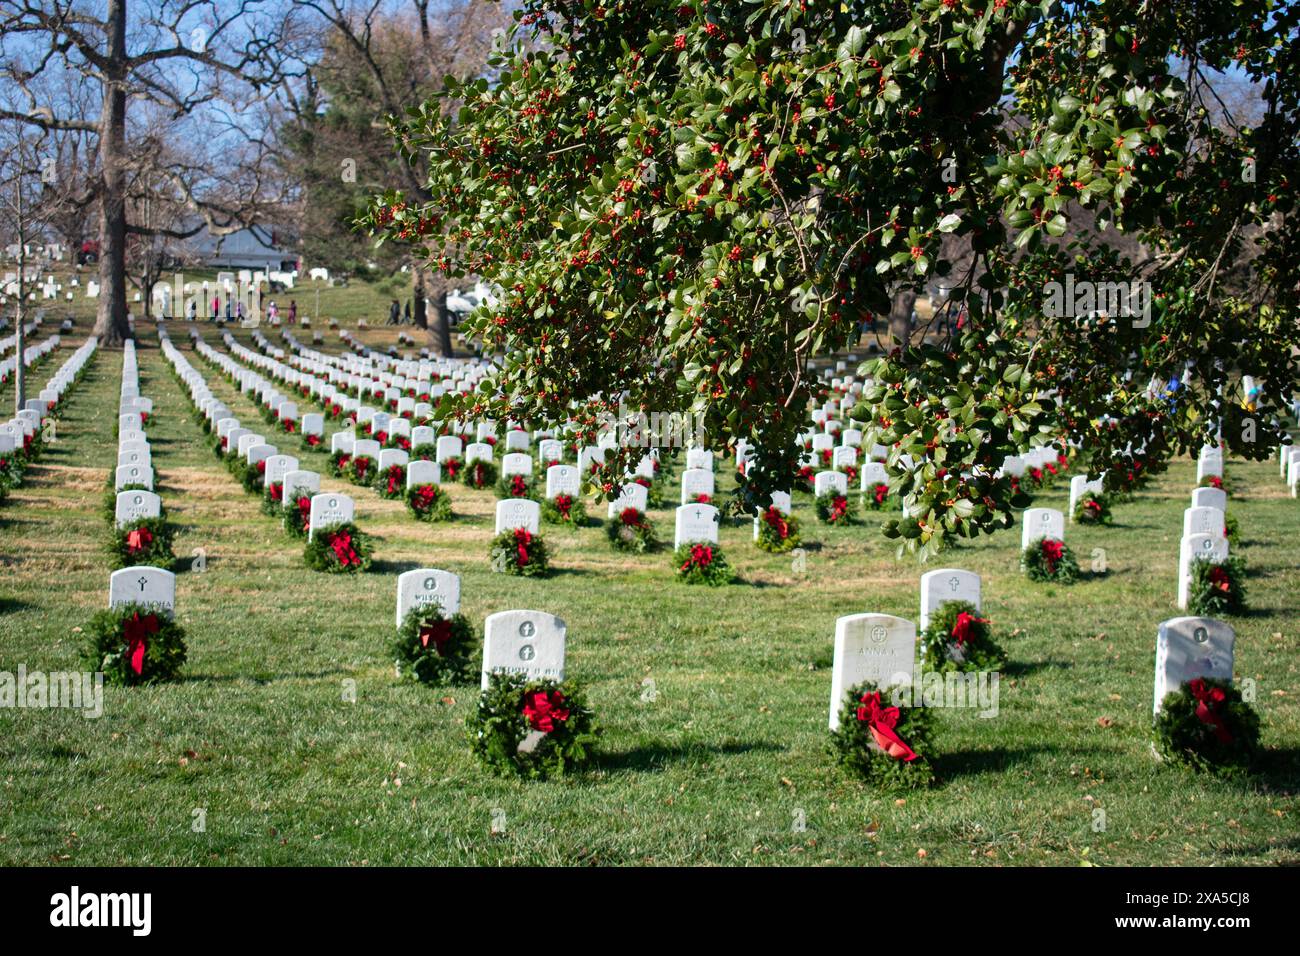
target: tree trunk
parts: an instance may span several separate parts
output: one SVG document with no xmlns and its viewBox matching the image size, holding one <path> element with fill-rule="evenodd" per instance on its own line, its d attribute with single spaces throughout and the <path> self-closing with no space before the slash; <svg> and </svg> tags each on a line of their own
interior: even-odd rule
<svg viewBox="0 0 1300 956">
<path fill-rule="evenodd" d="M 889 326 L 891 338 L 894 346 L 900 347 L 905 350 L 909 347 L 913 331 L 912 313 L 917 296 L 916 292 L 911 290 L 903 290 L 894 295 L 889 316 Z"/>
<path fill-rule="evenodd" d="M 426 301 L 426 283 L 424 273 L 413 260 L 410 267 L 412 272 L 412 319 L 415 326 L 421 329 L 428 330 L 428 323 Z"/>
<path fill-rule="evenodd" d="M 448 295 L 445 289 L 439 293 L 436 302 L 436 310 L 437 316 L 435 332 L 437 337 L 437 343 L 442 358 L 454 358 L 454 350 L 452 342 L 450 326 L 450 311 L 447 303 Z"/>
<path fill-rule="evenodd" d="M 26 235 L 21 226 L 21 205 L 20 207 L 19 250 L 17 261 L 18 265 L 16 315 L 16 342 L 17 356 L 15 366 L 15 416 L 23 409 L 25 398 L 25 376 L 24 353 L 26 345 L 25 326 L 25 267 L 26 263 L 25 246 Z M 18 192 L 21 198 L 21 187 Z"/>
<path fill-rule="evenodd" d="M 100 241 L 99 262 L 100 294 L 94 331 L 103 346 L 119 346 L 130 334 L 127 316 L 125 257 L 127 229 L 125 200 L 126 108 L 127 102 L 125 84 L 127 66 L 126 43 L 127 0 L 108 0 L 108 38 L 107 63 L 99 138 L 99 144 L 102 181 L 100 195 Z"/>
</svg>

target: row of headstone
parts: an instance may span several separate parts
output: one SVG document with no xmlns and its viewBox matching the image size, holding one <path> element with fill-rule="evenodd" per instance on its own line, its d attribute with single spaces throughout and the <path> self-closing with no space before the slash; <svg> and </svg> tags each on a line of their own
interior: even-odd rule
<svg viewBox="0 0 1300 956">
<path fill-rule="evenodd" d="M 1180 609 L 1186 609 L 1189 603 L 1194 562 L 1205 561 L 1217 564 L 1226 561 L 1229 555 L 1229 543 L 1226 536 L 1226 518 L 1227 496 L 1222 489 L 1211 487 L 1196 487 L 1191 494 L 1191 506 L 1184 511 L 1182 532 L 1180 539 L 1176 603 Z M 1197 483 L 1210 476 L 1222 477 L 1224 472 L 1223 452 L 1220 446 L 1204 446 L 1198 454 Z"/>
<path fill-rule="evenodd" d="M 159 517 L 161 513 L 161 499 L 156 493 L 151 448 L 146 431 L 147 420 L 153 409 L 153 401 L 140 395 L 138 362 L 134 339 L 125 341 L 118 413 L 118 447 L 114 473 L 114 487 L 116 494 L 114 521 L 119 528 L 138 520 Z"/>
<path fill-rule="evenodd" d="M 91 337 L 68 358 L 48 381 L 37 397 L 26 399 L 23 408 L 12 418 L 0 424 L 0 457 L 22 449 L 44 429 L 49 415 L 93 355 L 97 347 L 97 338 Z"/>
<path fill-rule="evenodd" d="M 24 368 L 28 368 L 58 348 L 61 340 L 59 335 L 55 334 L 37 344 L 29 346 L 25 349 L 21 357 L 17 355 L 12 355 L 0 361 L 0 381 L 7 381 L 16 371 L 20 359 Z"/>
</svg>

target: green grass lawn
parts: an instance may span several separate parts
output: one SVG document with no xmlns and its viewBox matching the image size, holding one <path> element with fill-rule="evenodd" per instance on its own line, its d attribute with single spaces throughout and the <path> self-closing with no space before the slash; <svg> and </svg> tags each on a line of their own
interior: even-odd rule
<svg viewBox="0 0 1300 956">
<path fill-rule="evenodd" d="M 610 551 L 601 528 L 547 533 L 557 574 L 545 581 L 503 577 L 488 570 L 494 496 L 453 486 L 454 521 L 424 526 L 408 518 L 401 503 L 325 478 L 325 487 L 354 494 L 359 525 L 377 536 L 375 569 L 353 578 L 306 572 L 297 545 L 215 461 L 151 329 L 141 329 L 141 392 L 156 402 L 149 430 L 161 496 L 179 530 L 178 616 L 190 635 L 185 679 L 171 686 L 105 690 L 105 716 L 91 721 L 70 710 L 0 710 L 0 863 L 11 864 L 878 864 L 1236 864 L 1300 862 L 1300 693 L 1297 625 L 1300 505 L 1286 496 L 1274 463 L 1228 463 L 1249 573 L 1250 614 L 1237 619 L 1237 678 L 1255 678 L 1267 760 L 1249 783 L 1227 783 L 1158 765 L 1149 748 L 1156 624 L 1173 615 L 1178 538 L 1195 471 L 1182 460 L 1117 513 L 1114 527 L 1066 530 L 1083 565 L 1102 547 L 1111 573 L 1066 588 L 1029 584 L 1017 571 L 1019 528 L 954 550 L 944 562 L 982 575 L 986 612 L 1010 658 L 995 719 L 952 710 L 939 714 L 937 787 L 902 797 L 878 795 L 843 775 L 825 752 L 834 619 L 866 610 L 917 618 L 920 564 L 896 558 L 870 516 L 853 529 L 818 528 L 807 495 L 796 500 L 807 543 L 806 567 L 755 550 L 747 524 L 724 527 L 721 541 L 743 581 L 721 590 L 676 585 L 668 552 L 630 558 Z M 398 572 L 427 565 L 462 575 L 462 610 L 477 627 L 492 612 L 522 607 L 557 613 L 568 623 L 568 675 L 583 682 L 605 732 L 596 768 L 562 781 L 526 784 L 489 776 L 469 753 L 464 726 L 478 687 L 430 688 L 397 682 L 387 655 Z M 115 456 L 114 428 L 122 353 L 101 352 L 59 417 L 58 441 L 0 508 L 0 670 L 78 670 L 79 628 L 108 601 L 102 485 Z M 251 404 L 190 349 L 179 324 L 172 338 L 240 419 L 260 422 Z M 32 375 L 39 386 L 71 352 L 63 348 Z M 1065 508 L 1066 481 L 1038 503 Z M 324 473 L 326 456 L 285 449 Z M 671 512 L 650 513 L 671 543 Z M 194 832 L 195 810 L 205 811 L 206 832 Z M 344 701 L 345 681 L 355 681 L 356 703 Z M 207 570 L 189 569 L 200 552 Z"/>
</svg>

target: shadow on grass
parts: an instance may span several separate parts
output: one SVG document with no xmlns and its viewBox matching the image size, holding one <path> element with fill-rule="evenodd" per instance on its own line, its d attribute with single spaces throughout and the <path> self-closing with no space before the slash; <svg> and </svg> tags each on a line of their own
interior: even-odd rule
<svg viewBox="0 0 1300 956">
<path fill-rule="evenodd" d="M 392 560 L 373 559 L 369 569 L 370 574 L 400 574 L 405 572 L 422 568 L 428 565 L 417 561 L 409 560 L 398 561 Z"/>
<path fill-rule="evenodd" d="M 290 681 L 311 681 L 335 678 L 352 673 L 343 668 L 329 670 L 294 672 L 217 674 L 193 673 L 184 673 L 178 679 L 177 683 L 208 684 L 225 684 L 246 683 L 258 686 L 265 686 Z"/>
<path fill-rule="evenodd" d="M 1014 661 L 1007 663 L 1001 670 L 1002 675 L 1006 677 L 1020 677 L 1025 676 L 1049 669 L 1068 670 L 1074 667 L 1074 662 L 1059 660 L 1045 660 L 1032 662 Z"/>
<path fill-rule="evenodd" d="M 709 762 L 715 757 L 751 753 L 771 753 L 785 751 L 784 747 L 767 742 L 751 743 L 735 743 L 724 744 L 648 745 L 621 752 L 597 754 L 596 762 L 599 770 L 614 771 L 660 772 L 670 764 L 691 761 Z"/>
<path fill-rule="evenodd" d="M 1271 790 L 1293 796 L 1300 790 L 1300 747 L 1268 748 L 1260 758 L 1255 772 L 1248 780 L 1261 784 Z"/>
<path fill-rule="evenodd" d="M 1059 755 L 1064 748 L 1050 745 L 1024 747 L 962 750 L 944 754 L 935 761 L 935 770 L 941 785 L 952 782 L 961 777 L 981 774 L 1001 772 L 1017 765 L 1033 761 L 1041 754 Z M 1100 755 L 1102 751 L 1088 751 Z"/>
<path fill-rule="evenodd" d="M 28 602 L 9 597 L 0 596 L 0 615 L 15 613 L 32 608 L 34 606 Z"/>
</svg>

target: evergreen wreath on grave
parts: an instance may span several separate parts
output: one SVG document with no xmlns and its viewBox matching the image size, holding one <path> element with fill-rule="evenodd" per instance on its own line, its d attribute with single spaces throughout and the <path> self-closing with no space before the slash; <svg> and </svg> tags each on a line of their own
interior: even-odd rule
<svg viewBox="0 0 1300 956">
<path fill-rule="evenodd" d="M 845 464 L 836 469 L 845 475 L 848 487 L 852 488 L 858 484 L 860 474 L 858 466 L 853 464 Z"/>
<path fill-rule="evenodd" d="M 239 477 L 245 491 L 251 494 L 261 495 L 264 485 L 265 473 L 267 464 L 265 459 L 252 464 L 243 461 Z"/>
<path fill-rule="evenodd" d="M 1203 559 L 1193 560 L 1190 570 L 1191 578 L 1187 613 L 1194 616 L 1213 617 L 1242 614 L 1246 609 L 1245 564 L 1243 557 L 1230 554 L 1224 562 L 1214 562 Z"/>
<path fill-rule="evenodd" d="M 1240 547 L 1241 541 L 1239 523 L 1235 515 L 1225 513 L 1224 537 L 1226 538 L 1230 546 L 1230 550 L 1234 550 Z"/>
<path fill-rule="evenodd" d="M 1198 483 L 1198 487 L 1210 487 L 1222 490 L 1229 495 L 1231 494 L 1230 486 L 1225 469 L 1225 474 L 1221 476 L 1217 475 L 1205 475 Z"/>
<path fill-rule="evenodd" d="M 467 728 L 473 752 L 497 774 L 515 774 L 526 779 L 543 779 L 582 769 L 591 761 L 600 730 L 580 688 L 572 681 L 557 682 L 549 679 L 530 680 L 523 674 L 492 673 L 474 711 L 467 717 Z"/>
<path fill-rule="evenodd" d="M 0 486 L 15 487 L 22 483 L 24 472 L 24 463 L 20 454 L 10 452 L 0 455 Z M 110 484 L 113 478 L 110 473 Z"/>
<path fill-rule="evenodd" d="M 468 683 L 478 672 L 476 654 L 478 641 L 466 617 L 458 613 L 449 617 L 443 613 L 440 604 L 434 603 L 409 608 L 389 648 L 395 657 L 398 675 L 404 679 L 437 685 Z"/>
<path fill-rule="evenodd" d="M 1064 584 L 1071 584 L 1077 581 L 1080 575 L 1080 570 L 1072 551 L 1064 542 L 1057 539 L 1044 537 L 1035 540 L 1022 552 L 1021 567 L 1031 581 Z"/>
<path fill-rule="evenodd" d="M 298 429 L 297 423 L 295 420 L 287 418 L 281 418 L 278 423 L 281 430 L 287 434 L 296 434 Z"/>
<path fill-rule="evenodd" d="M 285 507 L 283 515 L 283 524 L 286 531 L 293 537 L 307 537 L 310 525 L 310 509 L 311 497 L 307 495 L 299 495 L 290 507 Z"/>
<path fill-rule="evenodd" d="M 305 543 L 304 560 L 308 569 L 329 573 L 354 573 L 366 571 L 371 564 L 373 545 L 368 535 L 358 529 L 354 523 L 346 522 L 327 526 L 313 531 L 312 537 Z"/>
<path fill-rule="evenodd" d="M 585 526 L 587 522 L 587 514 L 583 500 L 579 497 L 563 494 L 558 494 L 552 499 L 546 499 L 541 502 L 541 518 L 548 524 L 566 524 L 576 528 Z"/>
<path fill-rule="evenodd" d="M 174 529 L 163 516 L 136 519 L 118 527 L 115 520 L 110 530 L 108 548 L 114 569 L 143 565 L 169 569 L 175 558 L 172 545 Z"/>
<path fill-rule="evenodd" d="M 1248 772 L 1261 753 L 1259 742 L 1259 717 L 1230 681 L 1213 678 L 1195 678 L 1165 696 L 1155 721 L 1154 732 L 1156 751 L 1165 759 L 1172 763 L 1225 778 L 1240 777 Z"/>
<path fill-rule="evenodd" d="M 446 491 L 437 484 L 428 483 L 409 488 L 406 493 L 407 508 L 418 521 L 431 522 L 448 520 L 452 514 L 450 498 Z"/>
<path fill-rule="evenodd" d="M 770 506 L 758 518 L 758 535 L 755 541 L 756 546 L 762 550 L 771 553 L 784 553 L 798 546 L 800 542 L 799 525 L 797 519 L 792 515 L 787 515 L 775 506 Z"/>
<path fill-rule="evenodd" d="M 492 462 L 482 459 L 478 459 L 464 467 L 463 480 L 467 486 L 477 489 L 485 489 L 495 486 L 498 474 L 497 466 Z"/>
<path fill-rule="evenodd" d="M 719 586 L 731 583 L 735 577 L 735 571 L 728 563 L 721 549 L 716 545 L 700 542 L 684 544 L 675 549 L 674 559 L 677 579 L 688 584 L 703 584 L 711 586 Z"/>
<path fill-rule="evenodd" d="M 527 577 L 538 577 L 546 575 L 549 569 L 549 561 L 545 540 L 539 535 L 533 534 L 524 528 L 506 529 L 493 538 L 490 548 L 490 560 L 493 571 Z"/>
<path fill-rule="evenodd" d="M 283 509 L 283 482 L 273 482 L 264 486 L 260 504 L 262 513 L 272 517 L 278 517 Z"/>
<path fill-rule="evenodd" d="M 495 491 L 498 498 L 502 499 L 519 498 L 532 499 L 534 490 L 533 480 L 527 475 L 521 474 L 501 475 L 495 484 Z"/>
<path fill-rule="evenodd" d="M 329 473 L 336 478 L 342 478 L 346 476 L 351 460 L 351 453 L 345 451 L 341 449 L 331 453 L 329 468 Z"/>
<path fill-rule="evenodd" d="M 881 691 L 873 682 L 865 681 L 847 691 L 839 713 L 839 727 L 831 733 L 830 752 L 843 769 L 876 788 L 889 791 L 923 788 L 933 783 L 934 775 L 928 759 L 933 733 L 933 718 L 926 708 L 903 703 L 894 706 L 890 690 Z"/>
<path fill-rule="evenodd" d="M 409 453 L 409 457 L 411 461 L 419 460 L 436 461 L 436 445 L 427 442 L 412 447 Z"/>
<path fill-rule="evenodd" d="M 942 603 L 930 616 L 928 624 L 922 635 L 921 661 L 925 670 L 942 672 L 955 671 L 971 672 L 999 670 L 1007 664 L 1006 653 L 993 639 L 989 620 L 981 617 L 972 603 L 951 599 Z"/>
<path fill-rule="evenodd" d="M 323 435 L 319 434 L 314 434 L 302 433 L 301 440 L 301 446 L 304 450 L 311 451 L 317 450 L 322 447 L 323 439 Z"/>
<path fill-rule="evenodd" d="M 848 525 L 852 523 L 856 515 L 856 508 L 852 499 L 847 494 L 831 491 L 818 496 L 815 501 L 816 513 L 819 520 L 825 524 L 834 525 Z"/>
<path fill-rule="evenodd" d="M 862 494 L 862 501 L 865 507 L 871 510 L 880 510 L 895 507 L 895 498 L 891 495 L 889 485 L 882 482 L 877 482 L 867 488 Z"/>
<path fill-rule="evenodd" d="M 376 459 L 368 455 L 354 455 L 350 459 L 344 476 L 353 484 L 361 487 L 370 486 L 373 482 L 377 467 Z"/>
<path fill-rule="evenodd" d="M 620 513 L 606 522 L 606 533 L 611 546 L 618 550 L 634 553 L 645 553 L 653 549 L 658 544 L 653 523 L 644 512 L 632 507 L 621 509 Z"/>
<path fill-rule="evenodd" d="M 104 673 L 105 683 L 122 686 L 149 684 L 177 679 L 187 655 L 184 629 L 166 612 L 156 607 L 130 603 L 97 613 L 85 628 L 85 636 L 81 657 L 88 670 Z"/>
<path fill-rule="evenodd" d="M 376 473 L 373 487 L 382 498 L 393 500 L 405 498 L 406 474 L 406 466 L 399 464 L 392 464 L 385 471 Z"/>
<path fill-rule="evenodd" d="M 633 482 L 647 489 L 647 508 L 661 508 L 664 503 L 664 487 L 666 482 L 659 480 L 653 480 L 645 476 L 637 476 L 633 478 Z"/>
<path fill-rule="evenodd" d="M 464 470 L 464 463 L 462 458 L 458 456 L 450 456 L 441 463 L 441 469 L 446 481 L 451 482 L 459 480 Z"/>
<path fill-rule="evenodd" d="M 1113 520 L 1109 496 L 1103 493 L 1087 492 L 1080 497 L 1076 502 L 1073 514 L 1074 521 L 1079 524 L 1110 525 Z"/>
</svg>

